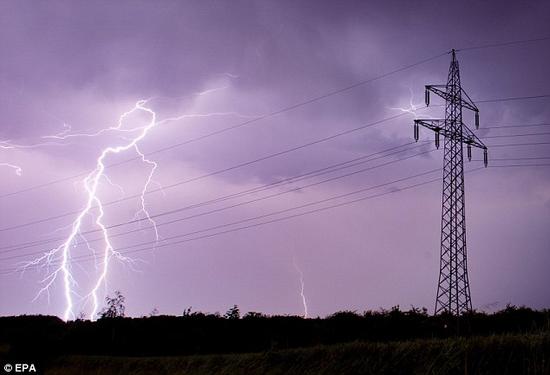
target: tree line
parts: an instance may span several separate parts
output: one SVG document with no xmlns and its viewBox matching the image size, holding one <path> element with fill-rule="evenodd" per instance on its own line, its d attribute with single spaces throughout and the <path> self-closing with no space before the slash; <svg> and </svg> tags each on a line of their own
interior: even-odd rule
<svg viewBox="0 0 550 375">
<path fill-rule="evenodd" d="M 298 316 L 271 316 L 257 312 L 248 312 L 242 315 L 238 305 L 233 306 L 224 314 L 193 311 L 189 308 L 185 309 L 180 316 L 155 315 L 138 318 L 125 317 L 125 298 L 120 292 L 113 297 L 107 297 L 107 305 L 96 322 L 79 319 L 67 322 L 51 316 L 24 316 L 0 318 L 0 347 L 8 348 L 5 354 L 12 357 L 38 355 L 46 357 L 66 354 L 140 356 L 256 352 L 358 341 L 382 342 L 411 340 L 425 338 L 442 338 L 456 336 L 483 336 L 506 333 L 526 333 L 539 332 L 550 333 L 550 310 L 537 310 L 509 305 L 503 310 L 490 314 L 475 311 L 458 317 L 445 314 L 435 316 L 429 315 L 426 309 L 411 308 L 405 312 L 397 306 L 388 310 L 358 312 L 354 311 L 340 311 L 324 318 L 305 319 Z"/>
</svg>

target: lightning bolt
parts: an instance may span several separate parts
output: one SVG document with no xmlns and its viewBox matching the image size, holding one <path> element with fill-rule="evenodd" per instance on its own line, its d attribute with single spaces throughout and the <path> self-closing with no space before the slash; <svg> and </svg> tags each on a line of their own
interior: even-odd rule
<svg viewBox="0 0 550 375">
<path fill-rule="evenodd" d="M 30 149 L 44 146 L 59 145 L 54 143 L 39 143 L 27 145 L 17 144 L 13 143 L 9 140 L 0 140 L 0 149 L 7 150 L 15 150 Z M 6 167 L 14 170 L 14 171 L 17 176 L 21 176 L 23 172 L 22 166 L 6 162 L 1 162 L 0 167 Z"/>
<path fill-rule="evenodd" d="M 138 143 L 144 139 L 152 128 L 158 125 L 155 112 L 146 106 L 147 100 L 139 100 L 134 107 L 120 116 L 117 125 L 104 129 L 92 134 L 69 134 L 65 132 L 52 136 L 58 139 L 65 139 L 70 136 L 96 136 L 110 130 L 129 134 L 136 133 L 133 137 L 125 138 L 126 143 L 118 146 L 110 146 L 102 150 L 97 160 L 95 169 L 84 178 L 83 183 L 87 196 L 86 204 L 71 225 L 71 232 L 61 245 L 47 252 L 42 256 L 25 264 L 23 268 L 33 265 L 43 264 L 49 266 L 55 258 L 61 258 L 60 265 L 50 273 L 42 280 L 43 286 L 38 293 L 35 299 L 46 291 L 49 297 L 49 289 L 58 278 L 62 278 L 66 305 L 63 315 L 64 320 L 74 319 L 76 316 L 73 310 L 74 306 L 73 296 L 78 295 L 73 288 L 78 285 L 71 271 L 71 249 L 77 245 L 84 219 L 88 216 L 93 216 L 94 208 L 98 212 L 94 220 L 95 225 L 101 230 L 103 243 L 102 260 L 99 274 L 90 293 L 84 298 L 91 298 L 92 304 L 91 319 L 95 318 L 99 308 L 98 293 L 99 289 L 105 282 L 110 264 L 113 257 L 127 263 L 132 261 L 115 250 L 109 236 L 104 220 L 105 213 L 102 201 L 98 194 L 98 189 L 101 181 L 105 180 L 110 183 L 110 179 L 105 173 L 105 161 L 110 155 L 119 154 L 132 149 L 140 156 L 141 160 L 151 167 L 142 191 L 140 212 L 150 219 L 154 227 L 157 240 L 158 234 L 155 224 L 151 219 L 145 205 L 144 195 L 149 185 L 157 167 L 156 163 L 146 158 L 139 148 Z M 149 115 L 151 119 L 147 125 L 129 129 L 122 128 L 126 118 L 136 112 L 142 112 Z"/>
<path fill-rule="evenodd" d="M 389 107 L 389 109 L 396 110 L 398 110 L 404 113 L 409 113 L 411 114 L 416 118 L 420 117 L 418 116 L 416 111 L 421 108 L 423 108 L 423 104 L 414 104 L 414 96 L 412 88 L 409 87 L 410 96 L 409 99 L 409 107 L 405 108 L 401 107 Z"/>
<path fill-rule="evenodd" d="M 302 271 L 298 265 L 296 261 L 295 256 L 294 255 L 292 259 L 293 265 L 294 267 L 299 276 L 300 286 L 300 295 L 302 300 L 304 315 L 303 313 L 303 317 L 307 319 L 308 317 L 308 308 L 307 301 L 305 295 L 305 289 L 304 276 Z"/>
<path fill-rule="evenodd" d="M 63 131 L 53 135 L 50 135 L 42 136 L 43 139 L 66 139 L 66 136 L 69 135 L 72 130 L 72 128 L 69 124 L 65 123 L 63 123 Z"/>
<path fill-rule="evenodd" d="M 16 175 L 21 176 L 22 174 L 22 169 L 21 167 L 17 165 L 4 162 L 2 162 L 1 164 L 0 162 L 0 166 L 5 167 L 7 167 L 13 169 Z"/>
<path fill-rule="evenodd" d="M 145 183 L 141 192 L 140 200 L 141 206 L 139 210 L 134 217 L 135 219 L 139 219 L 139 215 L 143 214 L 152 225 L 153 229 L 154 229 L 156 241 L 160 240 L 159 239 L 159 235 L 156 223 L 151 217 L 146 207 L 145 200 L 145 195 L 152 180 L 154 174 L 158 166 L 156 162 L 147 159 L 136 144 L 135 149 L 138 154 L 141 158 L 142 162 L 147 164 L 151 167 Z"/>
<path fill-rule="evenodd" d="M 22 167 L 18 165 L 6 162 L 0 162 L 0 167 L 6 167 L 14 170 L 14 171 L 17 176 L 21 176 L 22 174 Z M 4 140 L 6 141 L 0 141 L 0 149 L 14 149 L 19 148 L 18 145 L 13 144 L 8 140 Z"/>
<path fill-rule="evenodd" d="M 22 269 L 23 273 L 29 266 L 40 266 L 46 268 L 46 275 L 41 281 L 42 286 L 33 300 L 45 293 L 50 297 L 50 289 L 56 280 L 61 279 L 63 288 L 65 303 L 63 320 L 75 319 L 75 297 L 81 298 L 81 302 L 85 304 L 91 303 L 90 319 L 95 319 L 99 308 L 99 290 L 106 282 L 111 261 L 115 259 L 131 266 L 134 260 L 126 257 L 116 251 L 111 241 L 107 227 L 104 222 L 105 212 L 103 204 L 98 192 L 101 183 L 106 182 L 112 186 L 116 187 L 124 194 L 123 188 L 113 182 L 106 173 L 106 161 L 109 156 L 131 151 L 137 154 L 142 163 L 148 166 L 149 170 L 142 188 L 139 201 L 140 205 L 135 217 L 145 217 L 150 224 L 154 231 L 156 242 L 160 238 L 156 223 L 152 218 L 146 206 L 145 196 L 150 185 L 156 182 L 152 179 L 158 166 L 157 162 L 147 158 L 140 148 L 139 144 L 153 128 L 164 123 L 192 118 L 233 115 L 246 118 L 253 118 L 257 116 L 245 115 L 235 112 L 219 112 L 186 114 L 157 121 L 157 114 L 146 104 L 153 99 L 139 100 L 134 107 L 120 116 L 116 125 L 104 128 L 92 133 L 72 133 L 71 125 L 63 124 L 63 131 L 53 135 L 41 137 L 45 139 L 52 139 L 56 141 L 79 137 L 96 137 L 109 132 L 115 132 L 122 145 L 105 147 L 97 158 L 95 168 L 81 181 L 87 197 L 85 206 L 69 226 L 70 232 L 61 245 L 46 252 L 41 256 L 29 262 L 23 264 Z M 72 249 L 76 248 L 80 242 L 84 243 L 93 254 L 95 259 L 97 277 L 94 281 L 90 292 L 82 297 L 76 291 L 78 284 L 71 268 L 71 257 Z M 95 226 L 100 229 L 103 249 L 99 252 L 90 247 L 87 241 L 81 233 L 84 221 L 88 217 L 92 219 Z M 123 126 L 129 116 L 140 111 L 151 118 L 145 126 L 131 128 Z M 194 96 L 201 96 L 226 87 L 201 91 Z M 55 261 L 58 266 L 51 268 Z M 95 257 L 100 253 L 102 257 Z"/>
</svg>

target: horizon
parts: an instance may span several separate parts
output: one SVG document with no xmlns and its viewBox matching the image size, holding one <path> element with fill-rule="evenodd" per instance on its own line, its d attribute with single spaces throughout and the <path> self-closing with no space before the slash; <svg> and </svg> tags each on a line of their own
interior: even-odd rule
<svg viewBox="0 0 550 375">
<path fill-rule="evenodd" d="M 439 274 L 443 146 L 434 151 L 434 133 L 422 127 L 417 144 L 413 135 L 413 119 L 444 117 L 444 101 L 432 94 L 430 106 L 424 109 L 424 85 L 446 84 L 452 49 L 457 50 L 462 86 L 480 110 L 480 129 L 475 129 L 473 113 L 464 110 L 463 122 L 489 147 L 489 166 L 483 169 L 483 152 L 474 148 L 471 162 L 464 156 L 469 279 L 474 311 L 495 312 L 512 305 L 540 310 L 549 309 L 550 219 L 550 77 L 548 73 L 550 4 L 541 0 L 523 4 L 437 3 L 303 2 L 220 2 L 182 3 L 165 0 L 160 2 L 3 2 L 0 6 L 0 68 L 2 124 L 0 131 L 0 199 L 3 209 L 0 218 L 0 316 L 43 314 L 73 320 L 82 312 L 92 320 L 117 289 L 128 299 L 127 317 L 140 317 L 157 308 L 160 315 L 179 315 L 190 305 L 200 311 L 225 311 L 235 304 L 245 311 L 277 315 L 324 317 L 342 311 L 363 311 L 405 306 L 425 306 L 433 314 Z M 86 189 L 97 187 L 97 195 L 90 198 Z M 69 277 L 62 265 L 64 250 Z"/>
</svg>

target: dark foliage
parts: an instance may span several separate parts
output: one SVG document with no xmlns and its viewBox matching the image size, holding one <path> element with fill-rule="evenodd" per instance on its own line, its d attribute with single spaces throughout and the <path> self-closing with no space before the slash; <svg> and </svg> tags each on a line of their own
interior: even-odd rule
<svg viewBox="0 0 550 375">
<path fill-rule="evenodd" d="M 229 309 L 224 316 L 224 318 L 229 319 L 240 319 L 240 310 L 237 305 L 235 305 Z"/>
<path fill-rule="evenodd" d="M 113 297 L 108 296 L 104 299 L 107 305 L 99 314 L 100 318 L 110 318 L 125 317 L 125 298 L 120 291 L 115 291 L 115 296 Z"/>
<path fill-rule="evenodd" d="M 305 319 L 295 316 L 268 316 L 253 312 L 245 314 L 242 318 L 238 307 L 234 306 L 223 316 L 186 310 L 182 316 L 155 316 L 139 318 L 124 318 L 117 315 L 104 317 L 95 322 L 78 320 L 65 323 L 56 317 L 34 316 L 0 317 L 0 345 L 8 350 L 0 356 L 19 357 L 38 355 L 44 357 L 70 354 L 124 356 L 141 356 L 255 352 L 358 341 L 373 342 L 401 341 L 460 336 L 486 336 L 505 333 L 516 334 L 536 332 L 550 332 L 550 310 L 536 311 L 528 308 L 509 306 L 504 310 L 493 314 L 475 312 L 458 318 L 446 315 L 431 316 L 424 310 L 416 309 L 401 311 L 398 307 L 378 312 L 368 311 L 362 314 L 348 311 L 336 313 L 324 319 Z"/>
</svg>

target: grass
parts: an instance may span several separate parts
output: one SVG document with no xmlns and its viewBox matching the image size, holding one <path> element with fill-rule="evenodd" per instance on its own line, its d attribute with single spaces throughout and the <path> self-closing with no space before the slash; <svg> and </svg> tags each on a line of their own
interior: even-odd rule
<svg viewBox="0 0 550 375">
<path fill-rule="evenodd" d="M 288 350 L 257 353 L 167 357 L 112 357 L 90 356 L 67 356 L 54 359 L 47 367 L 45 373 L 49 375 L 82 374 L 112 375 L 127 374 L 143 375 L 154 374 L 187 374 L 191 375 L 214 374 L 265 374 L 269 375 L 290 374 L 351 374 L 515 374 L 550 374 L 550 333 L 541 334 L 501 335 L 481 337 L 422 340 L 383 343 L 361 342 Z"/>
</svg>

